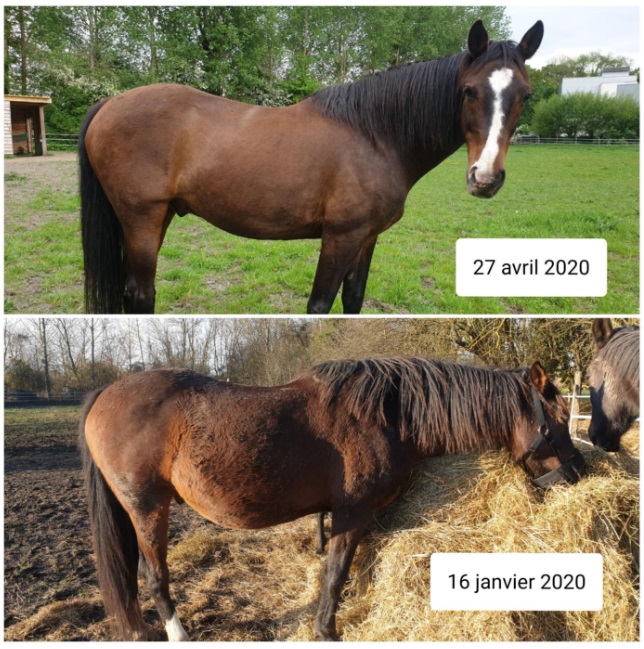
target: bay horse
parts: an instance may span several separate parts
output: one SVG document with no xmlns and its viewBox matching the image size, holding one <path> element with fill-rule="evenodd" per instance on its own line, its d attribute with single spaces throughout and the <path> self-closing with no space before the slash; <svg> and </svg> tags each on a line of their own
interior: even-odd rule
<svg viewBox="0 0 644 649">
<path fill-rule="evenodd" d="M 627 432 L 639 415 L 640 393 L 640 361 L 639 326 L 627 326 L 613 329 L 610 319 L 598 318 L 593 321 L 592 332 L 596 348 L 596 353 L 588 369 L 592 413 L 588 436 L 594 445 L 607 451 L 620 451 L 620 437 Z"/>
<path fill-rule="evenodd" d="M 95 105 L 88 113 L 79 140 L 81 222 L 85 276 L 85 308 L 91 313 L 154 313 L 157 256 L 173 216 L 191 213 L 230 233 L 249 238 L 274 240 L 321 239 L 321 251 L 307 307 L 308 314 L 328 314 L 342 284 L 343 313 L 361 312 L 369 269 L 378 236 L 402 217 L 407 194 L 419 179 L 466 143 L 468 150 L 467 188 L 473 196 L 492 198 L 505 183 L 504 158 L 530 89 L 525 63 L 540 47 L 544 26 L 539 20 L 519 42 L 491 42 L 481 21 L 476 21 L 469 31 L 466 52 L 438 59 L 405 65 L 355 82 L 324 88 L 295 105 L 278 108 L 251 106 L 178 85 L 160 84 L 133 89 Z"/>
<path fill-rule="evenodd" d="M 421 458 L 505 446 L 540 488 L 559 481 L 575 482 L 586 472 L 583 458 L 573 445 L 567 429 L 568 409 L 539 362 L 520 370 L 494 370 L 418 358 L 391 358 L 354 361 L 331 361 L 313 367 L 288 384 L 276 387 L 252 387 L 222 382 L 190 371 L 156 370 L 134 374 L 91 394 L 84 405 L 79 435 L 88 494 L 90 518 L 100 587 L 107 612 L 115 617 L 124 638 L 143 638 L 145 631 L 138 599 L 137 571 L 144 573 L 169 640 L 188 640 L 169 594 L 169 575 L 167 561 L 169 508 L 172 501 L 188 504 L 208 520 L 225 527 L 250 530 L 272 526 L 323 511 L 331 512 L 332 523 L 325 579 L 314 626 L 317 639 L 337 639 L 336 610 L 356 547 L 375 511 L 393 502 L 405 487 L 413 467 Z"/>
</svg>

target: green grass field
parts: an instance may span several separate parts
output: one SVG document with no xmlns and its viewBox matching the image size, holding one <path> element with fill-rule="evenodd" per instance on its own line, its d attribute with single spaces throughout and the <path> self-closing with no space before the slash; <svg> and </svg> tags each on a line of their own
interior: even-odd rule
<svg viewBox="0 0 644 649">
<path fill-rule="evenodd" d="M 512 146 L 506 160 L 507 184 L 493 200 L 472 198 L 465 189 L 466 151 L 462 149 L 419 182 L 410 194 L 403 219 L 379 238 L 372 265 L 363 313 L 464 314 L 517 313 L 552 314 L 639 313 L 639 147 L 555 146 Z M 229 235 L 190 215 L 173 221 L 161 251 L 157 280 L 157 313 L 250 314 L 304 313 L 316 266 L 320 241 L 269 242 L 248 240 Z M 58 167 L 46 179 L 22 166 L 23 160 L 6 161 L 5 196 L 5 313 L 82 313 L 82 272 L 75 162 L 47 162 Z M 605 238 L 608 243 L 608 294 L 602 298 L 463 298 L 455 295 L 455 242 L 460 238 Z M 331 313 L 342 313 L 338 298 Z"/>
<path fill-rule="evenodd" d="M 5 440 L 11 440 L 12 445 L 28 444 L 29 437 L 37 434 L 42 436 L 63 437 L 71 435 L 70 439 L 74 442 L 81 409 L 81 405 L 71 405 L 69 406 L 40 406 L 5 408 L 4 413 L 5 428 L 4 432 Z"/>
</svg>

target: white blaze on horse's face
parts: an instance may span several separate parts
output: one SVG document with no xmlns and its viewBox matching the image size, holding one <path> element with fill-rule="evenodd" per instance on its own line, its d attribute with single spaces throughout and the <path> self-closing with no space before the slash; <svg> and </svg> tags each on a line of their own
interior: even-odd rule
<svg viewBox="0 0 644 649">
<path fill-rule="evenodd" d="M 510 86 L 514 77 L 513 71 L 508 68 L 502 68 L 493 71 L 488 78 L 488 82 L 492 108 L 490 118 L 490 122 L 484 146 L 478 157 L 468 170 L 468 187 L 471 194 L 486 197 L 491 197 L 499 190 L 503 183 L 505 176 L 502 164 L 504 160 L 499 160 L 499 156 L 507 150 L 507 145 L 501 146 L 501 139 L 503 135 L 510 136 L 507 132 L 508 118 L 504 111 L 504 94 Z"/>
<path fill-rule="evenodd" d="M 513 79 L 513 71 L 507 68 L 493 71 L 488 80 L 493 96 L 493 106 L 490 126 L 485 146 L 478 160 L 473 164 L 475 180 L 480 183 L 486 184 L 495 177 L 494 164 L 500 152 L 499 141 L 506 118 L 503 109 L 503 91 L 507 89 Z"/>
</svg>

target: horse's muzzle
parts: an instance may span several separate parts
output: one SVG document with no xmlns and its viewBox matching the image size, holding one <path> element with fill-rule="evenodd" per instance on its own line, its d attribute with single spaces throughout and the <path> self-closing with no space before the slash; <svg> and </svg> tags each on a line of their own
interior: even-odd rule
<svg viewBox="0 0 644 649">
<path fill-rule="evenodd" d="M 618 452 L 620 449 L 620 437 L 618 434 L 612 435 L 607 435 L 601 438 L 592 428 L 592 421 L 591 424 L 591 428 L 589 431 L 589 437 L 594 446 L 606 452 Z"/>
<path fill-rule="evenodd" d="M 537 478 L 533 478 L 532 482 L 536 486 L 543 489 L 558 483 L 563 482 L 574 484 L 587 474 L 585 461 L 581 453 L 576 448 L 572 456 L 557 468 Z"/>
<path fill-rule="evenodd" d="M 504 183 L 505 179 L 505 171 L 501 170 L 496 175 L 492 176 L 480 174 L 477 175 L 477 167 L 473 166 L 468 170 L 467 179 L 467 185 L 469 193 L 474 196 L 484 198 L 492 198 L 500 190 Z"/>
<path fill-rule="evenodd" d="M 620 448 L 620 438 L 604 440 L 593 439 L 591 435 L 590 439 L 594 446 L 604 451 L 609 452 L 619 452 Z"/>
</svg>

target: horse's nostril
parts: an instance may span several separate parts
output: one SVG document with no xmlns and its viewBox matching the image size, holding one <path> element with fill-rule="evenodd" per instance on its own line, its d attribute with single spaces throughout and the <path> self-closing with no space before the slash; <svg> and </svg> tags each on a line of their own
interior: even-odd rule
<svg viewBox="0 0 644 649">
<path fill-rule="evenodd" d="M 502 169 L 499 173 L 499 178 L 500 182 L 504 182 L 505 180 L 506 173 L 504 169 Z"/>
<path fill-rule="evenodd" d="M 469 171 L 469 180 L 473 182 L 476 182 L 476 174 L 477 168 L 476 166 L 472 166 Z"/>
</svg>

